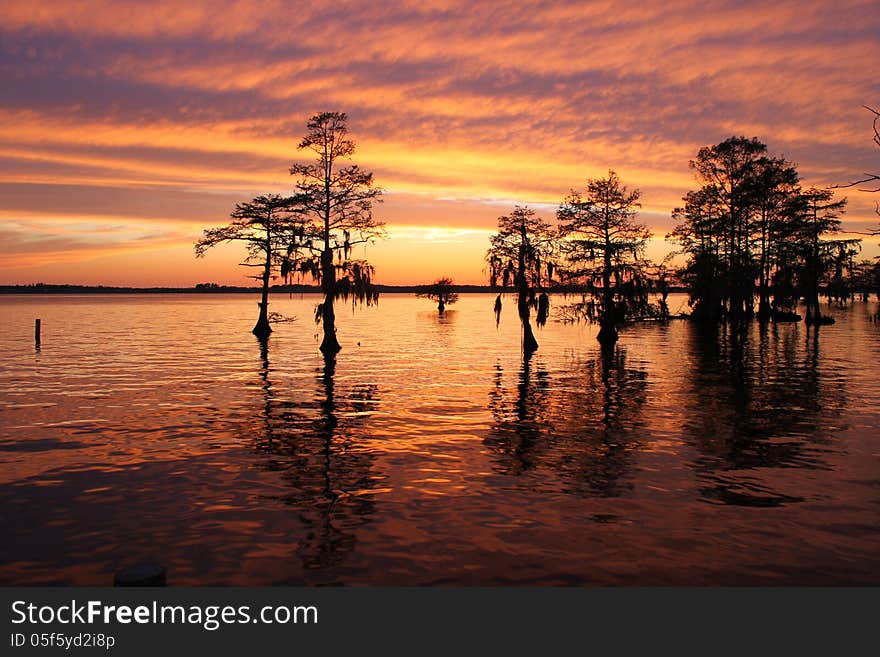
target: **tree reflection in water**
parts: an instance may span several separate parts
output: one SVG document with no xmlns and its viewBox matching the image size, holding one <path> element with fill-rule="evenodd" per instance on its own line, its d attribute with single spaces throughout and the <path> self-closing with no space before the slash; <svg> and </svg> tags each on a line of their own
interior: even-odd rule
<svg viewBox="0 0 880 657">
<path fill-rule="evenodd" d="M 497 468 L 506 474 L 520 475 L 532 470 L 541 472 L 544 482 L 563 492 L 586 496 L 612 497 L 620 495 L 631 487 L 629 479 L 636 451 L 641 443 L 641 410 L 646 398 L 647 374 L 642 370 L 628 367 L 625 346 L 609 346 L 601 349 L 595 358 L 571 363 L 568 373 L 553 381 L 540 363 L 533 365 L 534 355 L 524 357 L 515 388 L 505 388 L 503 367 L 496 365 L 495 384 L 490 394 L 489 406 L 495 420 L 492 430 L 484 443 L 499 456 Z"/>
<path fill-rule="evenodd" d="M 764 473 L 784 468 L 827 469 L 823 454 L 828 448 L 826 427 L 839 417 L 845 401 L 842 379 L 822 381 L 819 368 L 819 343 L 816 329 L 806 331 L 806 350 L 801 341 L 803 326 L 774 324 L 770 326 L 737 328 L 729 325 L 709 328 L 695 325 L 691 328 L 692 368 L 686 400 L 684 435 L 699 455 L 692 465 L 700 481 L 701 493 L 707 501 L 744 506 L 777 506 L 803 500 L 802 495 L 785 492 Z"/>
<path fill-rule="evenodd" d="M 339 565 L 356 545 L 355 529 L 369 521 L 375 510 L 372 494 L 374 486 L 373 456 L 363 443 L 365 421 L 377 406 L 375 385 L 356 385 L 348 393 L 339 394 L 336 389 L 334 355 L 325 356 L 323 366 L 315 369 L 315 393 L 312 400 L 301 399 L 302 389 L 280 390 L 271 380 L 272 369 L 269 358 L 269 339 L 259 341 L 262 364 L 260 372 L 264 401 L 262 424 L 264 429 L 256 442 L 257 449 L 267 455 L 266 468 L 279 472 L 290 490 L 278 499 L 296 509 L 305 530 L 302 536 L 290 537 L 298 543 L 298 551 L 305 569 L 322 569 Z"/>
</svg>

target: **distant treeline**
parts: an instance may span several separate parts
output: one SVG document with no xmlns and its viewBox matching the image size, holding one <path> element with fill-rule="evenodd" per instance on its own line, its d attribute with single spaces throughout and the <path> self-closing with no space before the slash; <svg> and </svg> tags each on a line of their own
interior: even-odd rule
<svg viewBox="0 0 880 657">
<path fill-rule="evenodd" d="M 209 294 L 224 293 L 245 293 L 252 294 L 260 291 L 261 287 L 251 286 L 231 286 L 201 283 L 193 287 L 153 287 L 99 286 L 36 283 L 24 285 L 0 285 L 0 294 L 148 294 L 205 293 Z M 423 294 L 430 289 L 431 285 L 376 285 L 377 291 L 382 294 L 392 293 Z M 313 293 L 317 294 L 321 292 L 320 286 L 300 284 L 281 284 L 269 286 L 273 292 L 302 294 Z M 488 286 L 472 285 L 456 285 L 455 290 L 459 293 L 516 293 L 515 288 L 511 287 L 502 290 Z M 558 293 L 577 294 L 584 290 L 560 287 L 553 291 Z M 687 292 L 686 287 L 671 288 L 671 292 Z"/>
</svg>

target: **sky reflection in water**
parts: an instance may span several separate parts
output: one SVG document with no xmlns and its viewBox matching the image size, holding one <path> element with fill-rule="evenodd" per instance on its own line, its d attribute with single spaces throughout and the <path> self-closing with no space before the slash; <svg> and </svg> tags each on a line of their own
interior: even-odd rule
<svg viewBox="0 0 880 657">
<path fill-rule="evenodd" d="M 880 326 L 867 320 L 877 302 L 834 311 L 839 322 L 817 336 L 799 324 L 704 332 L 682 321 L 628 328 L 614 353 L 602 354 L 591 327 L 550 323 L 538 335 L 540 350 L 523 361 L 513 299 L 507 299 L 499 329 L 495 329 L 491 295 L 467 295 L 441 318 L 426 300 L 387 294 L 377 308 L 339 312 L 340 355 L 326 364 L 318 351 L 310 297 L 276 298 L 272 310 L 299 316 L 261 345 L 249 333 L 256 312 L 252 298 L 234 295 L 10 297 L 0 299 L 0 342 L 6 355 L 0 364 L 0 529 L 10 538 L 0 549 L 0 584 L 108 584 L 119 566 L 150 557 L 167 565 L 171 584 L 880 584 L 880 470 L 876 432 L 880 416 L 875 376 Z M 42 349 L 28 342 L 35 316 L 44 320 Z"/>
</svg>

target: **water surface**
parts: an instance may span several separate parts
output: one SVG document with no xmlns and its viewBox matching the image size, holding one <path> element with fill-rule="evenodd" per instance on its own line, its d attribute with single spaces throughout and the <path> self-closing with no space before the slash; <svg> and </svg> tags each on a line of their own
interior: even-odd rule
<svg viewBox="0 0 880 657">
<path fill-rule="evenodd" d="M 508 298 L 496 329 L 490 295 L 466 295 L 441 318 L 428 301 L 407 295 L 384 295 L 378 307 L 337 311 L 342 353 L 328 366 L 318 350 L 318 330 L 311 320 L 316 297 L 278 295 L 272 309 L 295 317 L 262 345 L 249 333 L 258 308 L 250 295 L 0 296 L 0 532 L 0 584 L 109 584 L 118 568 L 145 559 L 166 565 L 171 585 L 339 584 L 356 585 L 880 584 L 880 416 L 876 374 L 880 339 L 876 302 L 831 310 L 838 322 L 815 333 L 796 323 L 737 333 L 701 330 L 682 320 L 627 328 L 614 354 L 601 355 L 593 327 L 550 323 L 537 334 L 541 349 L 524 362 L 513 299 Z M 33 319 L 43 322 L 42 348 L 33 349 Z"/>
</svg>

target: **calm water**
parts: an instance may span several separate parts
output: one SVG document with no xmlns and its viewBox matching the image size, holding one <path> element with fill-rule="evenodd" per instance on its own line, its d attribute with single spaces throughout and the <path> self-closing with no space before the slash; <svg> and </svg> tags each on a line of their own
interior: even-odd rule
<svg viewBox="0 0 880 657">
<path fill-rule="evenodd" d="M 110 584 L 116 569 L 148 559 L 166 565 L 170 584 L 529 584 L 880 584 L 880 395 L 877 384 L 880 325 L 869 321 L 877 302 L 834 311 L 838 324 L 822 328 L 818 339 L 802 325 L 782 325 L 736 337 L 721 331 L 704 334 L 683 320 L 626 329 L 612 358 L 601 358 L 593 327 L 550 324 L 537 334 L 542 348 L 524 364 L 513 300 L 509 298 L 496 330 L 490 295 L 466 295 L 441 319 L 427 300 L 387 294 L 377 308 L 339 309 L 340 352 L 334 369 L 324 367 L 312 318 L 315 297 L 277 297 L 272 308 L 300 319 L 278 326 L 264 350 L 249 332 L 255 320 L 256 299 L 243 295 L 0 297 L 0 584 Z M 32 337 L 34 317 L 43 318 L 43 347 L 35 353 Z"/>
</svg>

